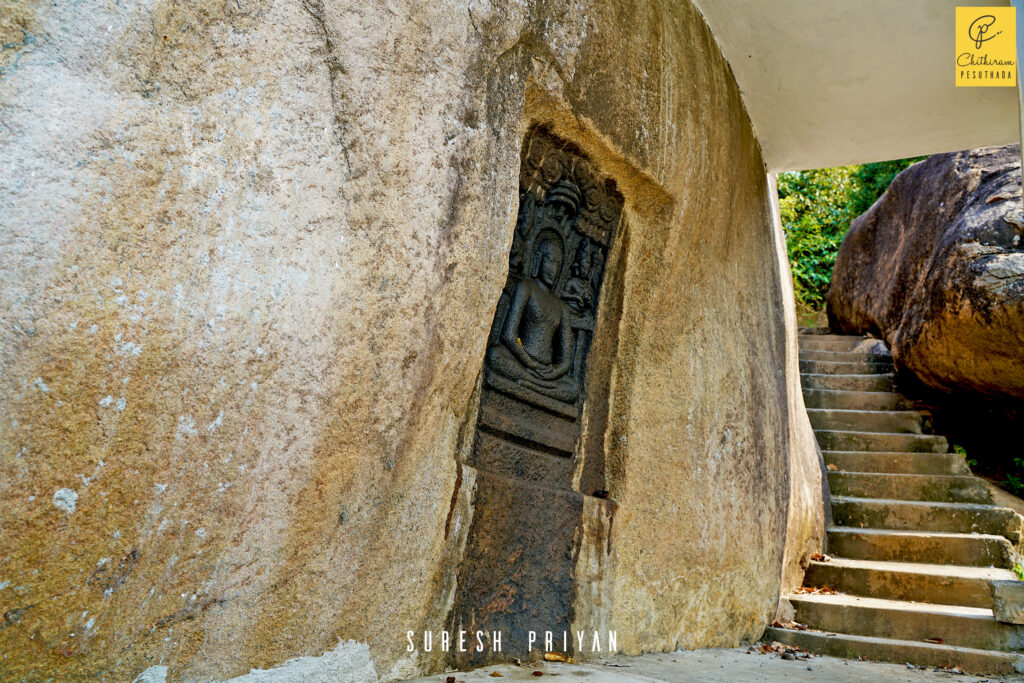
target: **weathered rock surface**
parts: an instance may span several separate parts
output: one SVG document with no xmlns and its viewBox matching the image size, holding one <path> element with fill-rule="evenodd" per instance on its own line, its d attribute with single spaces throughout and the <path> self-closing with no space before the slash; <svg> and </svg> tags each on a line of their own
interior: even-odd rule
<svg viewBox="0 0 1024 683">
<path fill-rule="evenodd" d="M 618 281 L 619 328 L 605 331 L 590 354 L 608 359 L 607 431 L 585 441 L 602 455 L 607 490 L 617 506 L 610 543 L 599 557 L 581 553 L 575 571 L 598 573 L 594 594 L 577 596 L 576 619 L 616 629 L 625 652 L 735 643 L 759 636 L 774 612 L 782 574 L 821 538 L 820 471 L 792 464 L 811 462 L 792 342 L 787 350 L 787 310 L 761 155 L 734 81 L 706 26 L 690 3 L 364 2 L 10 3 L 4 6 L 0 94 L 2 257 L 0 540 L 0 642 L 5 677 L 128 680 L 153 665 L 168 666 L 169 680 L 226 678 L 333 651 L 337 670 L 373 670 L 386 681 L 438 669 L 444 654 L 406 651 L 406 633 L 444 628 L 476 500 L 476 471 L 463 463 L 476 420 L 479 375 L 495 305 L 503 286 L 517 208 L 520 144 L 530 123 L 544 123 L 615 179 L 625 199 Z M 333 650 L 340 639 L 366 645 Z"/>
<path fill-rule="evenodd" d="M 993 581 L 990 586 L 994 613 L 996 620 L 1007 623 L 1024 624 L 1024 581 L 1016 580 Z"/>
<path fill-rule="evenodd" d="M 830 495 L 824 460 L 810 423 L 803 390 L 799 357 L 799 329 L 797 323 L 792 275 L 785 245 L 785 240 L 777 205 L 778 199 L 777 186 L 773 176 L 770 182 L 769 197 L 774 206 L 776 250 L 780 271 L 783 275 L 784 311 L 786 322 L 786 379 L 789 408 L 790 460 L 790 490 L 787 526 L 787 539 L 783 564 L 782 589 L 784 594 L 791 592 L 801 585 L 811 557 L 823 544 L 825 529 L 831 526 Z M 781 598 L 777 617 L 784 622 L 793 619 L 785 616 L 784 612 L 791 609 L 786 600 Z"/>
<path fill-rule="evenodd" d="M 871 209 L 853 222 L 839 252 L 827 301 L 831 327 L 846 333 L 869 333 L 886 339 L 899 369 L 909 371 L 927 387 L 948 392 L 971 392 L 997 398 L 1024 400 L 1024 363 L 1020 363 L 1024 339 L 1024 217 L 1021 212 L 1019 145 L 938 154 L 903 171 Z"/>
</svg>

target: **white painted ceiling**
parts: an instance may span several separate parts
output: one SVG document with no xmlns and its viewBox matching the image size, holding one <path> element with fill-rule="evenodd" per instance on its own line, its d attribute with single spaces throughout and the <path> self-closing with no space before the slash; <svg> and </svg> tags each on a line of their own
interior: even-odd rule
<svg viewBox="0 0 1024 683">
<path fill-rule="evenodd" d="M 695 0 L 732 68 L 763 151 L 768 171 L 804 169 L 892 159 L 1020 141 L 1016 87 L 954 87 L 954 26 L 956 6 L 1008 6 L 1005 0 Z M 1017 28 L 1024 30 L 1024 17 Z"/>
</svg>

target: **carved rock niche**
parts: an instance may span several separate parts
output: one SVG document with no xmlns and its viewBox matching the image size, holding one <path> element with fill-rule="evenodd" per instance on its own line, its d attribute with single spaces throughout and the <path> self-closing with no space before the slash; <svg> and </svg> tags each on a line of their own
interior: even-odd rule
<svg viewBox="0 0 1024 683">
<path fill-rule="evenodd" d="M 528 631 L 568 632 L 574 623 L 591 630 L 606 624 L 601 609 L 615 501 L 576 490 L 574 474 L 584 474 L 583 461 L 592 457 L 595 470 L 601 468 L 603 449 L 579 447 L 581 413 L 587 392 L 587 356 L 594 338 L 598 307 L 610 248 L 620 221 L 624 201 L 611 180 L 600 174 L 579 150 L 539 127 L 528 132 L 522 151 L 519 212 L 510 254 L 508 277 L 497 305 L 484 360 L 479 416 L 473 449 L 466 464 L 476 469 L 472 519 L 458 575 L 456 594 L 447 622 L 450 630 L 504 634 L 502 649 L 448 653 L 448 663 L 457 667 L 477 666 L 511 657 L 538 658 L 538 649 L 527 649 Z M 589 493 L 603 485 L 603 474 L 586 482 Z M 588 558 L 585 572 L 576 570 L 579 557 Z"/>
<path fill-rule="evenodd" d="M 594 333 L 599 298 L 610 246 L 621 216 L 623 201 L 612 180 L 601 175 L 580 151 L 541 128 L 532 129 L 524 142 L 521 162 L 519 211 L 509 258 L 508 277 L 498 303 L 487 346 L 479 421 L 472 465 L 494 472 L 564 488 L 570 486 L 589 350 Z"/>
</svg>

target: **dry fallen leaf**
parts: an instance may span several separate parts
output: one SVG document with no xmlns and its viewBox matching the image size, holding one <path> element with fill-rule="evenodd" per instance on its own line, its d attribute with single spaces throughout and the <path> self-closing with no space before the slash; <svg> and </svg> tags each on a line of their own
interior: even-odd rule
<svg viewBox="0 0 1024 683">
<path fill-rule="evenodd" d="M 802 630 L 800 631 L 808 630 L 808 626 L 794 621 L 782 622 L 775 620 L 772 625 L 776 628 L 781 628 L 791 630 Z M 784 651 L 785 647 L 776 642 L 771 645 L 781 647 Z M 774 651 L 782 651 L 777 649 Z"/>
<path fill-rule="evenodd" d="M 544 675 L 542 671 L 536 670 L 535 669 L 532 673 L 533 676 L 542 676 Z"/>
<path fill-rule="evenodd" d="M 827 463 L 827 470 L 832 471 L 838 471 L 838 466 L 833 463 L 829 463 L 828 465 Z"/>
<path fill-rule="evenodd" d="M 489 674 L 492 677 L 503 677 L 503 674 L 497 671 L 495 671 Z"/>
<path fill-rule="evenodd" d="M 567 660 L 566 656 L 562 653 L 556 652 L 545 652 L 544 657 L 545 661 L 551 661 L 566 662 Z"/>
<path fill-rule="evenodd" d="M 811 560 L 816 561 L 823 562 L 827 562 L 832 559 L 829 555 L 818 553 L 816 553 L 811 556 Z"/>
<path fill-rule="evenodd" d="M 826 586 L 802 586 L 793 591 L 798 594 L 809 594 L 832 595 L 837 594 L 837 591 Z"/>
<path fill-rule="evenodd" d="M 924 642 L 935 644 L 943 644 L 943 641 L 944 642 L 942 638 L 927 638 L 923 640 L 925 641 Z"/>
</svg>

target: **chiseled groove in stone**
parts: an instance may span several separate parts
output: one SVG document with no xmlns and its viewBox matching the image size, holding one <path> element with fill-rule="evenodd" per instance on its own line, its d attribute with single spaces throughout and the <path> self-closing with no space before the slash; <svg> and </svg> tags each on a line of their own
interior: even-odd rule
<svg viewBox="0 0 1024 683">
<path fill-rule="evenodd" d="M 572 453 L 546 444 L 527 440 L 515 434 L 490 425 L 481 423 L 479 426 L 480 430 L 494 436 L 516 444 L 525 448 L 536 451 L 563 458 L 571 457 Z"/>
</svg>

